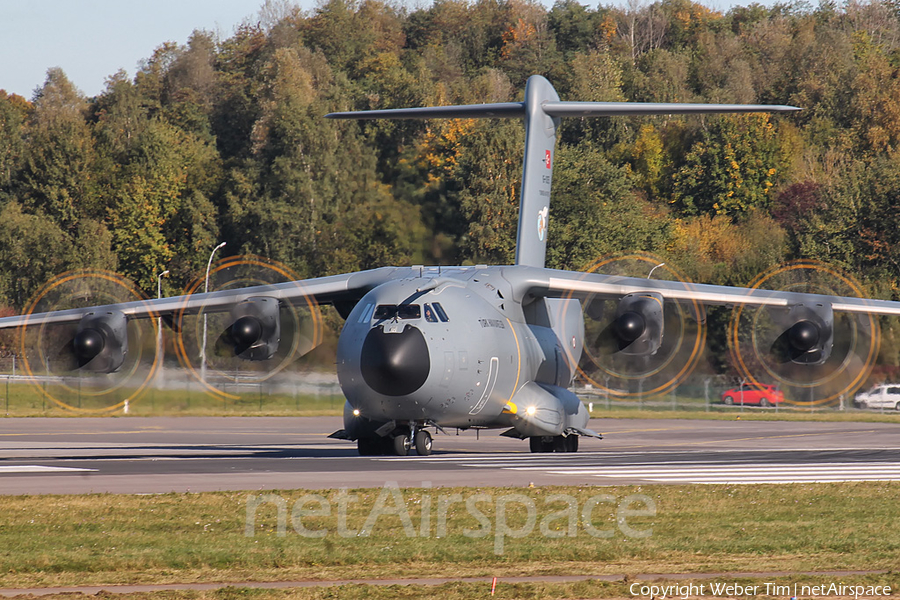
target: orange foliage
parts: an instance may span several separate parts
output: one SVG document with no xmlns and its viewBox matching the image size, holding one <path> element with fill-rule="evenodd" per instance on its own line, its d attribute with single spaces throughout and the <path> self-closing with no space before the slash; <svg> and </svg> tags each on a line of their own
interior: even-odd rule
<svg viewBox="0 0 900 600">
<path fill-rule="evenodd" d="M 601 33 L 601 38 L 604 44 L 608 46 L 617 38 L 617 24 L 615 18 L 610 14 L 606 14 L 600 24 L 599 29 Z"/>
<path fill-rule="evenodd" d="M 512 51 L 516 48 L 535 38 L 537 34 L 537 29 L 533 24 L 527 23 L 524 19 L 519 18 L 516 25 L 510 27 L 501 35 L 504 43 L 501 52 L 503 58 L 510 58 Z"/>
</svg>

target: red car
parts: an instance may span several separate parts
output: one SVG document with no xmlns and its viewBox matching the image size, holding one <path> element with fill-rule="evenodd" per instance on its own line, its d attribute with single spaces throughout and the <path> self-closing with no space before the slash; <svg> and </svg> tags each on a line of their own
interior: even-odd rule
<svg viewBox="0 0 900 600">
<path fill-rule="evenodd" d="M 722 402 L 727 405 L 743 404 L 746 405 L 755 405 L 766 407 L 784 402 L 784 394 L 773 385 L 745 383 L 739 387 L 726 390 L 722 394 Z"/>
</svg>

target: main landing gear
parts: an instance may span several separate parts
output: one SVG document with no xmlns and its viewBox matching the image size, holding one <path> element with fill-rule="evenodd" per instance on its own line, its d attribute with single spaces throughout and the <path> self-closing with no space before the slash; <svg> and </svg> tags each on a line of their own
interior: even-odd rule
<svg viewBox="0 0 900 600">
<path fill-rule="evenodd" d="M 534 436 L 529 438 L 529 446 L 532 453 L 559 452 L 577 452 L 578 448 L 578 435 L 571 434 L 567 436 L 557 435 L 559 436 Z"/>
<path fill-rule="evenodd" d="M 361 437 L 357 440 L 359 455 L 364 456 L 392 455 L 407 456 L 414 449 L 419 456 L 427 456 L 431 454 L 433 443 L 431 434 L 425 429 L 414 426 L 409 427 L 405 426 L 399 427 L 389 435 L 382 437 Z"/>
</svg>

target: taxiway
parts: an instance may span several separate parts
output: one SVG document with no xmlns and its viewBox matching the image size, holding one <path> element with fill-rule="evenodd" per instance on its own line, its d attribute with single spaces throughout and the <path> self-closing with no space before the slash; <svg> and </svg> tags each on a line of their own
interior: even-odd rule
<svg viewBox="0 0 900 600">
<path fill-rule="evenodd" d="M 885 423 L 594 419 L 590 427 L 605 434 L 605 440 L 581 439 L 581 452 L 570 454 L 530 454 L 526 442 L 500 437 L 497 430 L 435 436 L 435 453 L 428 457 L 358 457 L 354 444 L 326 438 L 329 433 L 341 427 L 340 418 L 277 418 L 130 417 L 126 418 L 0 419 L 0 494 L 122 493 L 380 487 L 391 481 L 403 486 L 609 485 L 659 483 L 766 483 L 830 481 L 900 480 L 900 425 Z"/>
</svg>

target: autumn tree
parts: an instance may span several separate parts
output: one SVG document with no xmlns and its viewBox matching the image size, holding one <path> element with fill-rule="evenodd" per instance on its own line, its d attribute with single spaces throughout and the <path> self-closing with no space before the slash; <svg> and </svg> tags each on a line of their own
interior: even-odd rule
<svg viewBox="0 0 900 600">
<path fill-rule="evenodd" d="M 514 263 L 521 180 L 521 169 L 524 140 L 524 127 L 517 121 L 502 120 L 497 122 L 477 120 L 461 143 L 458 161 L 454 174 L 459 190 L 459 209 L 468 227 L 461 241 L 466 258 L 479 263 L 510 264 Z"/>
<path fill-rule="evenodd" d="M 676 219 L 672 225 L 667 254 L 683 275 L 692 281 L 725 285 L 745 286 L 758 275 L 783 261 L 786 255 L 786 233 L 769 215 L 759 210 L 751 210 L 737 223 L 725 215 L 705 215 Z"/>
<path fill-rule="evenodd" d="M 614 254 L 641 251 L 659 252 L 664 246 L 667 235 L 668 221 L 666 212 L 634 194 L 627 169 L 610 163 L 601 152 L 585 146 L 563 146 L 557 151 L 552 204 L 550 210 L 547 262 L 548 266 L 573 270 L 584 269 L 597 259 Z"/>
<path fill-rule="evenodd" d="M 74 228 L 82 211 L 96 203 L 96 193 L 93 168 L 95 158 L 94 141 L 86 118 L 87 104 L 84 98 L 59 68 L 49 69 L 46 81 L 34 98 L 34 108 L 28 123 L 28 135 L 21 175 L 21 200 L 26 210 L 44 213 L 65 229 Z"/>
<path fill-rule="evenodd" d="M 738 216 L 754 208 L 767 210 L 770 204 L 770 192 L 784 166 L 784 162 L 775 125 L 766 114 L 711 118 L 708 127 L 703 130 L 684 158 L 684 164 L 675 172 L 673 184 L 673 203 L 680 212 L 689 215 L 705 214 Z"/>
<path fill-rule="evenodd" d="M 18 182 L 18 172 L 22 164 L 25 145 L 25 124 L 30 108 L 27 102 L 21 97 L 14 94 L 7 95 L 4 90 L 0 90 L 0 200 L 10 197 L 13 191 L 13 185 Z"/>
<path fill-rule="evenodd" d="M 70 240 L 64 231 L 43 213 L 29 214 L 16 201 L 9 201 L 0 211 L 0 296 L 0 303 L 20 309 L 29 301 L 40 286 L 53 277 L 66 270 L 69 265 L 70 253 Z"/>
</svg>

